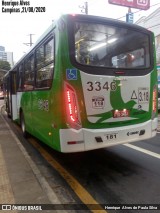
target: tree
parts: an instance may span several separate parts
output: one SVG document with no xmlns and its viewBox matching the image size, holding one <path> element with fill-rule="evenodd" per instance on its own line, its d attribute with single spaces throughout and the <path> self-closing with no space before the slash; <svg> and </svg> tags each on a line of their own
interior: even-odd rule
<svg viewBox="0 0 160 213">
<path fill-rule="evenodd" d="M 0 69 L 6 70 L 10 70 L 11 69 L 10 65 L 8 61 L 4 61 L 0 60 Z"/>
</svg>

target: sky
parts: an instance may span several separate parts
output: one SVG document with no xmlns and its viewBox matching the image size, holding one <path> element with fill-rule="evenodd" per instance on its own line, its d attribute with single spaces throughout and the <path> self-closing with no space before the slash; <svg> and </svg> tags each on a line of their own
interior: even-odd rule
<svg viewBox="0 0 160 213">
<path fill-rule="evenodd" d="M 2 8 L 6 9 L 11 7 L 2 5 L 2 1 L 0 7 L 0 46 L 4 46 L 6 52 L 13 52 L 14 62 L 17 62 L 24 54 L 30 48 L 24 43 L 29 43 L 30 39 L 29 34 L 33 34 L 32 37 L 32 42 L 34 43 L 48 27 L 49 27 L 53 20 L 58 18 L 61 14 L 70 13 L 83 13 L 83 8 L 84 2 L 88 1 L 88 15 L 94 15 L 101 16 L 110 18 L 119 19 L 125 22 L 125 18 L 127 11 L 128 13 L 128 8 L 111 4 L 108 3 L 108 0 L 62 0 L 21 0 L 29 5 L 17 6 L 16 5 L 12 8 L 16 9 L 20 9 L 20 12 L 13 12 L 11 13 L 2 11 Z M 160 6 L 160 0 L 150 0 L 150 4 L 151 6 L 149 10 L 145 11 L 140 11 L 137 9 L 131 9 L 134 14 L 134 22 L 143 16 L 147 16 L 150 14 Z M 44 12 L 22 12 L 24 6 L 26 10 L 29 7 L 37 8 L 35 7 L 41 7 Z M 6 3 L 11 2 L 15 3 L 16 2 L 20 2 L 20 0 L 2 0 Z"/>
</svg>

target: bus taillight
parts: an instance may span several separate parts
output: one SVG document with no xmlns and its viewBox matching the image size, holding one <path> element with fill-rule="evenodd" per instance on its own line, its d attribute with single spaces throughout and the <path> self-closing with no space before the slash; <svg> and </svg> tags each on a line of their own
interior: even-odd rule
<svg viewBox="0 0 160 213">
<path fill-rule="evenodd" d="M 153 98 L 152 103 L 153 101 L 152 105 L 152 109 L 153 113 L 156 113 L 157 109 L 157 88 L 158 87 L 154 86 L 153 93 Z"/>
<path fill-rule="evenodd" d="M 75 96 L 73 93 L 72 95 L 70 90 L 67 90 L 67 94 L 68 106 L 70 119 L 74 122 L 76 121 L 77 117 L 77 109 L 75 100 Z"/>
<path fill-rule="evenodd" d="M 78 129 L 76 128 L 80 128 L 81 124 L 80 119 L 80 115 L 79 111 L 78 102 L 77 98 L 76 93 L 73 87 L 68 84 L 66 84 L 65 87 L 66 105 L 67 115 L 67 119 L 69 123 L 72 127 Z"/>
</svg>

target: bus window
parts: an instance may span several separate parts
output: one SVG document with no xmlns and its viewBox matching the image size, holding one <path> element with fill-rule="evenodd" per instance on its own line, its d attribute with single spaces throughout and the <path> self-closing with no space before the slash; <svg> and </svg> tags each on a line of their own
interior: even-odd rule
<svg viewBox="0 0 160 213">
<path fill-rule="evenodd" d="M 16 75 L 17 73 L 16 72 L 12 72 L 12 86 L 11 84 L 12 89 L 10 90 L 12 90 L 12 94 L 16 94 Z M 21 78 L 20 82 L 23 81 L 22 80 L 22 74 L 21 72 L 21 76 L 20 80 Z M 21 90 L 22 86 L 21 88 L 22 84 L 20 83 L 20 88 Z"/>
<path fill-rule="evenodd" d="M 18 69 L 17 82 L 17 90 L 20 91 L 22 90 L 23 86 L 23 63 L 21 64 L 20 65 Z M 15 78 L 15 77 L 14 76 L 14 78 Z"/>
<path fill-rule="evenodd" d="M 34 55 L 33 55 L 29 57 L 30 58 L 26 60 L 24 66 L 24 90 L 32 90 L 34 87 Z"/>
<path fill-rule="evenodd" d="M 52 79 L 53 68 L 53 64 L 51 64 L 47 66 L 43 68 L 42 67 L 39 71 L 38 69 L 37 76 L 37 82 L 36 86 L 39 88 L 51 87 Z"/>
<path fill-rule="evenodd" d="M 44 46 L 43 45 L 39 47 L 36 51 L 36 64 L 38 69 L 42 67 L 44 64 Z"/>
<path fill-rule="evenodd" d="M 76 22 L 74 27 L 75 47 L 75 58 L 77 62 L 84 65 L 88 65 L 102 67 L 106 67 L 113 68 L 111 67 L 122 68 L 134 68 L 138 66 L 142 68 L 146 68 L 150 67 L 149 43 L 149 39 L 148 35 L 140 33 L 140 32 L 125 28 L 121 28 L 114 26 L 97 24 L 89 23 L 84 23 Z"/>
<path fill-rule="evenodd" d="M 50 41 L 45 44 L 45 61 L 46 63 L 51 62 L 54 58 L 53 59 L 54 55 L 53 53 L 54 53 L 53 49 L 54 51 L 54 43 L 52 38 Z"/>
<path fill-rule="evenodd" d="M 37 61 L 36 68 L 37 66 L 36 83 L 36 87 L 39 88 L 50 88 L 52 83 L 52 79 L 54 66 L 54 42 L 53 37 L 52 39 L 48 41 L 43 45 L 39 48 L 38 49 L 36 53 L 37 55 Z M 41 56 L 43 56 L 44 57 L 39 57 L 40 53 L 41 52 Z M 44 52 L 42 52 L 43 49 Z"/>
</svg>

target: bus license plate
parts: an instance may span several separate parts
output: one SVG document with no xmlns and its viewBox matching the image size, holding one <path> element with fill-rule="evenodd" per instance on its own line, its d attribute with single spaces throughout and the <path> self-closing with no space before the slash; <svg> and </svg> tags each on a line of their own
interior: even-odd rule
<svg viewBox="0 0 160 213">
<path fill-rule="evenodd" d="M 129 117 L 129 110 L 123 109 L 125 110 L 114 110 L 113 113 L 113 117 L 116 118 L 125 117 Z"/>
</svg>

